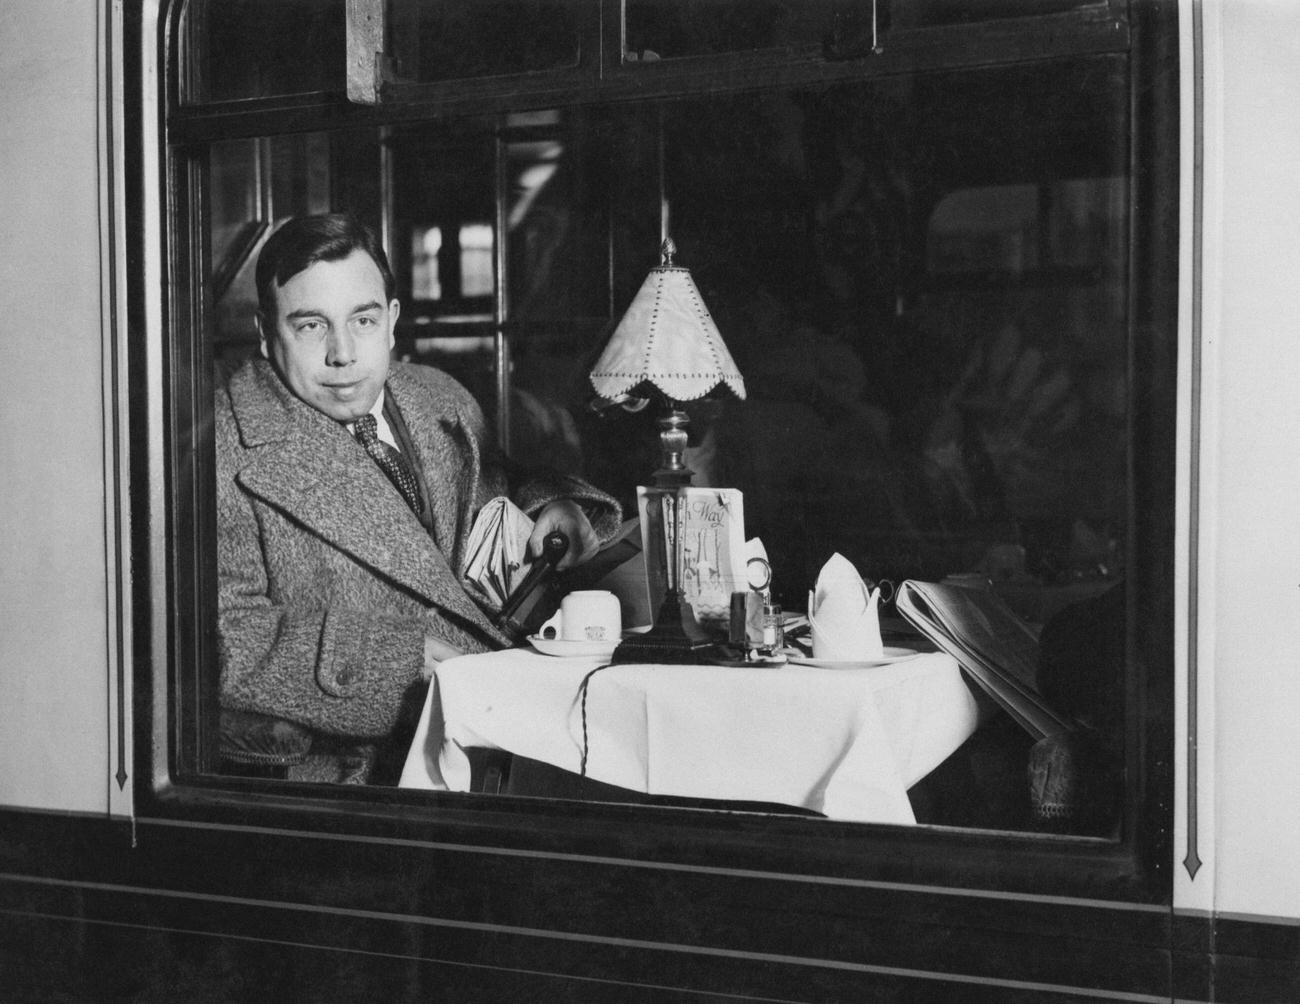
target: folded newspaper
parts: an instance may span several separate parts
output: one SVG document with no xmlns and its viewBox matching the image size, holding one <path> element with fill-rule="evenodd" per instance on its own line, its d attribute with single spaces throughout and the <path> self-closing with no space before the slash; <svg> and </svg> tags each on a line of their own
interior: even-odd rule
<svg viewBox="0 0 1300 1004">
<path fill-rule="evenodd" d="M 479 513 L 471 530 L 467 547 L 465 578 L 494 608 L 500 608 L 526 574 L 527 545 L 535 522 L 506 497 L 496 497 L 488 502 Z"/>
<path fill-rule="evenodd" d="M 1049 706 L 1037 689 L 1038 637 L 1034 630 L 1016 615 L 995 593 L 986 588 L 905 580 L 899 588 L 896 601 L 897 611 L 938 647 L 954 657 L 961 667 L 1005 710 L 1036 739 L 1072 730 L 1075 723 Z"/>
</svg>

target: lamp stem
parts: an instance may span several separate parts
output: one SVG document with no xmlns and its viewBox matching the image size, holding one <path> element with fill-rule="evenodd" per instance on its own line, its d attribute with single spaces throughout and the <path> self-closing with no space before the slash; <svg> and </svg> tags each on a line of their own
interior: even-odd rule
<svg viewBox="0 0 1300 1004">
<path fill-rule="evenodd" d="M 666 399 L 666 414 L 658 420 L 664 465 L 655 472 L 650 504 L 657 507 L 663 541 L 663 565 L 665 593 L 650 631 L 624 639 L 612 657 L 614 663 L 643 662 L 692 663 L 702 661 L 713 642 L 700 626 L 689 603 L 685 599 L 682 577 L 685 488 L 689 487 L 694 473 L 684 464 L 689 418 L 674 400 Z"/>
<path fill-rule="evenodd" d="M 684 456 L 688 441 L 687 427 L 691 424 L 689 417 L 674 400 L 666 399 L 665 414 L 658 419 L 662 456 L 662 467 L 654 473 L 655 487 L 668 488 L 690 485 L 694 472 L 685 465 Z"/>
<path fill-rule="evenodd" d="M 681 595 L 682 554 L 681 537 L 682 533 L 681 514 L 682 499 L 676 489 L 665 491 L 662 497 L 662 511 L 665 540 L 665 553 L 666 590 L 668 595 Z"/>
</svg>

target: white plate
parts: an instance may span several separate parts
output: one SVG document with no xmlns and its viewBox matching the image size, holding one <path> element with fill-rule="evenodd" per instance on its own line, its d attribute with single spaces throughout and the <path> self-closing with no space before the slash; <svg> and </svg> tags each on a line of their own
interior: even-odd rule
<svg viewBox="0 0 1300 1004">
<path fill-rule="evenodd" d="M 618 640 L 577 640 L 549 639 L 533 634 L 526 639 L 542 654 L 557 657 L 589 657 L 610 658 L 618 644 Z"/>
<path fill-rule="evenodd" d="M 875 660 L 826 660 L 794 655 L 789 657 L 789 662 L 793 664 L 825 668 L 863 668 L 886 665 L 907 660 L 919 654 L 918 650 L 896 647 L 885 647 L 882 658 Z"/>
</svg>

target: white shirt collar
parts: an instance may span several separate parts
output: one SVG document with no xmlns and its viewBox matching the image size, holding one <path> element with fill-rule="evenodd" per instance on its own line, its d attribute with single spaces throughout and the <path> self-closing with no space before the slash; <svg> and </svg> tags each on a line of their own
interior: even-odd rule
<svg viewBox="0 0 1300 1004">
<path fill-rule="evenodd" d="M 369 413 L 375 417 L 377 425 L 377 435 L 381 441 L 400 451 L 396 438 L 383 413 L 386 391 L 382 386 L 379 394 Z M 355 436 L 355 421 L 344 424 L 349 433 Z"/>
</svg>

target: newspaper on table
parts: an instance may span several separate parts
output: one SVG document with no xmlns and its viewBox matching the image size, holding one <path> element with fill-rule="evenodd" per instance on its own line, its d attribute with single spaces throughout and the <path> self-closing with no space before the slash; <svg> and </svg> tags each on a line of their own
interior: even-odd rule
<svg viewBox="0 0 1300 1004">
<path fill-rule="evenodd" d="M 495 497 L 485 505 L 476 518 L 468 539 L 465 578 L 493 607 L 500 608 L 526 574 L 527 545 L 535 522 L 506 497 Z"/>
<path fill-rule="evenodd" d="M 896 601 L 898 612 L 939 648 L 951 655 L 988 695 L 1036 739 L 1072 730 L 1073 721 L 1053 709 L 1043 698 L 1036 685 L 1039 644 L 1037 633 L 1011 610 L 993 591 L 986 588 L 905 580 L 899 588 Z"/>
</svg>

